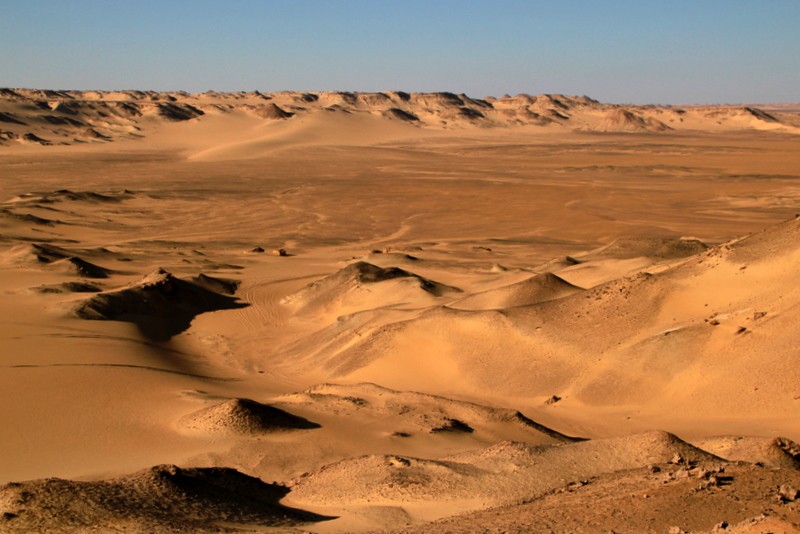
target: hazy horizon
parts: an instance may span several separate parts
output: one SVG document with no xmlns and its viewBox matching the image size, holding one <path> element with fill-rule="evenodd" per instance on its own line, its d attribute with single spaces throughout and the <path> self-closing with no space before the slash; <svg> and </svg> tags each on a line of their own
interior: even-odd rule
<svg viewBox="0 0 800 534">
<path fill-rule="evenodd" d="M 412 92 L 453 91 L 479 97 L 523 93 L 558 93 L 589 96 L 604 102 L 640 104 L 773 103 L 799 101 L 800 71 L 800 5 L 782 0 L 766 3 L 741 0 L 674 3 L 668 6 L 622 0 L 598 9 L 598 3 L 576 0 L 556 4 L 510 0 L 498 3 L 413 1 L 400 4 L 372 3 L 360 0 L 295 2 L 273 1 L 261 2 L 243 1 L 224 6 L 205 0 L 191 3 L 146 1 L 131 5 L 116 5 L 90 0 L 62 3 L 12 0 L 5 2 L 0 25 L 0 44 L 9 52 L 0 57 L 0 86 L 77 90 L 242 91 L 377 91 L 397 89 Z"/>
</svg>

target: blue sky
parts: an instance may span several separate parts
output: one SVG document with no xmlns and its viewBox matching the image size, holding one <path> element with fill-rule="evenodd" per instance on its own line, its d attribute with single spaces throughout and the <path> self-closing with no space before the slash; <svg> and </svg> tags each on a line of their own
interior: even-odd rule
<svg viewBox="0 0 800 534">
<path fill-rule="evenodd" d="M 75 89 L 144 89 L 203 91 L 354 90 L 454 91 L 476 96 L 550 92 L 587 95 L 608 102 L 657 103 L 768 102 L 800 102 L 800 0 L 552 0 L 548 1 L 352 0 L 159 0 L 0 0 L 0 86 Z"/>
</svg>

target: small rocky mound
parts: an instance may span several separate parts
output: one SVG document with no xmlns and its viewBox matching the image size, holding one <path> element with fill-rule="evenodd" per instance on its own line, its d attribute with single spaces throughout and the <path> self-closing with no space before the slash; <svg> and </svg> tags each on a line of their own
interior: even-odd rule
<svg viewBox="0 0 800 534">
<path fill-rule="evenodd" d="M 18 135 L 12 132 L 5 130 L 0 129 L 0 142 L 4 142 L 9 141 L 15 141 L 19 139 Z"/>
<path fill-rule="evenodd" d="M 209 290 L 218 293 L 229 295 L 234 295 L 240 284 L 239 280 L 235 280 L 213 277 L 202 273 L 192 278 L 192 282 Z"/>
<path fill-rule="evenodd" d="M 403 287 L 383 286 L 387 291 L 392 290 L 389 298 L 423 298 L 438 297 L 451 292 L 460 292 L 460 289 L 433 281 L 397 267 L 382 267 L 363 261 L 358 261 L 322 279 L 309 284 L 306 288 L 283 299 L 282 304 L 295 305 L 307 311 L 315 309 L 333 309 L 343 306 L 374 306 L 363 299 L 375 298 L 379 288 L 364 289 L 368 286 L 374 286 L 383 282 L 398 281 Z"/>
<path fill-rule="evenodd" d="M 409 122 L 419 122 L 420 120 L 418 116 L 411 112 L 398 108 L 391 108 L 382 113 L 387 117 L 391 118 L 398 119 Z"/>
<path fill-rule="evenodd" d="M 767 122 L 779 123 L 781 121 L 769 113 L 757 108 L 748 107 L 744 107 L 744 111 L 756 118 L 761 120 Z"/>
<path fill-rule="evenodd" d="M 481 112 L 477 110 L 463 106 L 458 109 L 458 115 L 465 118 L 470 119 L 480 119 L 485 118 L 485 115 Z"/>
<path fill-rule="evenodd" d="M 26 142 L 38 144 L 46 146 L 52 145 L 53 143 L 46 139 L 40 137 L 35 134 L 31 133 L 26 133 L 22 136 L 22 140 Z"/>
<path fill-rule="evenodd" d="M 639 257 L 647 257 L 660 260 L 675 259 L 683 258 L 699 254 L 706 251 L 709 247 L 700 241 L 695 239 L 665 238 L 620 238 L 606 246 L 588 253 L 580 257 L 578 261 L 585 261 L 591 259 L 623 259 Z"/>
<path fill-rule="evenodd" d="M 474 294 L 452 305 L 452 307 L 459 309 L 501 309 L 520 306 L 526 306 L 557 299 L 583 291 L 583 289 L 570 283 L 554 274 L 548 272 L 539 274 L 525 280 L 496 289 Z"/>
<path fill-rule="evenodd" d="M 617 108 L 608 112 L 603 120 L 595 129 L 599 131 L 612 132 L 658 132 L 672 129 L 665 124 L 652 118 L 646 118 L 634 112 L 621 108 Z"/>
<path fill-rule="evenodd" d="M 338 286 L 342 284 L 372 284 L 400 278 L 411 278 L 417 280 L 421 288 L 427 292 L 438 296 L 449 291 L 459 291 L 455 288 L 432 281 L 398 267 L 383 268 L 363 261 L 359 261 L 349 265 L 336 273 L 317 282 L 310 284 L 309 288 L 326 288 L 330 286 Z"/>
<path fill-rule="evenodd" d="M 55 191 L 45 192 L 31 192 L 21 195 L 15 199 L 15 202 L 27 204 L 51 204 L 63 201 L 89 202 L 104 203 L 117 203 L 132 196 L 132 192 L 127 190 L 118 191 L 112 192 L 100 193 L 93 191 L 74 191 L 67 189 L 60 189 Z"/>
<path fill-rule="evenodd" d="M 159 115 L 166 119 L 174 121 L 184 121 L 193 119 L 201 116 L 205 114 L 203 111 L 191 105 L 183 103 L 165 102 L 157 103 L 157 111 Z"/>
<path fill-rule="evenodd" d="M 224 402 L 198 411 L 185 416 L 178 421 L 178 425 L 181 429 L 196 432 L 219 434 L 258 434 L 279 431 L 320 428 L 318 424 L 274 407 L 251 400 L 238 398 L 229 400 Z"/>
<path fill-rule="evenodd" d="M 420 433 L 478 433 L 485 437 L 491 435 L 500 427 L 509 428 L 516 436 L 521 429 L 529 442 L 544 443 L 567 443 L 583 440 L 559 433 L 528 418 L 518 411 L 482 405 L 419 392 L 393 390 L 369 383 L 347 385 L 337 384 L 318 384 L 298 393 L 283 396 L 276 399 L 283 408 L 299 405 L 313 413 L 326 413 L 348 418 L 355 414 L 367 415 L 375 421 L 381 421 L 397 435 L 408 435 Z"/>
<path fill-rule="evenodd" d="M 304 93 L 294 98 L 299 102 L 310 103 L 317 102 L 319 99 L 319 95 L 312 93 Z"/>
<path fill-rule="evenodd" d="M 272 120 L 279 119 L 287 119 L 295 115 L 294 113 L 286 111 L 274 103 L 271 103 L 266 105 L 257 107 L 254 111 L 259 117 Z"/>
<path fill-rule="evenodd" d="M 92 191 L 74 191 L 66 189 L 60 189 L 52 192 L 43 196 L 43 201 L 56 201 L 60 200 L 81 201 L 109 203 L 112 202 L 119 202 L 123 196 L 127 196 L 125 192 L 113 195 L 103 194 Z"/>
<path fill-rule="evenodd" d="M 0 215 L 9 218 L 26 223 L 30 223 L 42 226 L 53 226 L 57 224 L 61 224 L 61 221 L 41 217 L 28 213 L 18 213 L 7 208 L 0 209 Z"/>
<path fill-rule="evenodd" d="M 99 320 L 115 320 L 135 323 L 146 338 L 164 342 L 177 334 L 186 330 L 195 316 L 205 312 L 239 308 L 247 305 L 232 297 L 209 289 L 203 285 L 179 279 L 163 269 L 158 269 L 138 282 L 120 290 L 98 294 L 80 304 L 74 311 L 77 316 L 84 319 Z"/>
<path fill-rule="evenodd" d="M 54 245 L 46 244 L 32 244 L 21 249 L 15 251 L 14 255 L 24 261 L 29 261 L 34 260 L 38 263 L 45 264 L 55 269 L 61 269 L 72 274 L 82 277 L 98 279 L 107 278 L 113 271 L 85 260 L 78 256 L 72 251 Z"/>
<path fill-rule="evenodd" d="M 68 258 L 73 256 L 73 253 L 57 246 L 46 244 L 31 244 L 29 248 L 27 248 L 26 253 L 30 253 L 39 263 L 50 263 Z"/>
<path fill-rule="evenodd" d="M 435 427 L 430 430 L 430 433 L 473 433 L 474 429 L 466 423 L 460 420 L 452 418 L 445 418 L 443 424 Z"/>
<path fill-rule="evenodd" d="M 83 282 L 64 282 L 62 284 L 41 286 L 35 289 L 41 293 L 99 293 L 103 288 L 95 284 Z"/>
<path fill-rule="evenodd" d="M 775 468 L 785 468 L 800 469 L 800 445 L 789 439 L 780 437 L 774 438 L 767 438 L 740 436 L 719 436 L 694 441 L 694 445 L 713 454 L 730 461 L 740 461 L 764 465 Z"/>
<path fill-rule="evenodd" d="M 63 264 L 68 270 L 73 272 L 79 276 L 87 278 L 93 278 L 98 279 L 107 278 L 112 271 L 108 269 L 104 268 L 82 259 L 76 256 L 74 256 L 52 263 L 55 266 Z"/>
<path fill-rule="evenodd" d="M 439 502 L 470 501 L 481 500 L 484 506 L 495 506 L 517 502 L 522 499 L 532 499 L 549 494 L 571 481 L 585 481 L 601 475 L 626 472 L 654 465 L 674 466 L 673 471 L 687 473 L 701 462 L 723 467 L 724 461 L 689 445 L 673 435 L 663 432 L 651 432 L 643 434 L 623 437 L 542 446 L 507 442 L 434 460 L 420 458 L 376 455 L 349 459 L 327 465 L 316 471 L 302 476 L 291 482 L 293 501 L 310 506 L 336 505 L 350 506 L 379 501 L 385 504 L 426 503 L 434 499 Z"/>
<path fill-rule="evenodd" d="M 270 484 L 228 468 L 181 468 L 171 465 L 159 465 L 129 476 L 103 481 L 88 482 L 64 480 L 55 478 L 0 485 L 0 531 L 9 532 L 84 532 L 90 529 L 100 531 L 165 532 L 232 532 L 248 526 L 252 528 L 297 526 L 333 518 L 283 506 L 279 502 L 289 491 L 282 485 Z"/>
<path fill-rule="evenodd" d="M 104 134 L 93 128 L 87 128 L 80 132 L 76 137 L 77 140 L 92 140 L 107 141 L 112 140 L 110 136 Z"/>
<path fill-rule="evenodd" d="M 465 102 L 456 94 L 448 92 L 436 92 L 434 93 L 415 93 L 411 95 L 411 102 L 416 105 L 425 108 L 441 109 L 442 108 L 456 108 L 464 106 Z"/>
<path fill-rule="evenodd" d="M 11 113 L 0 112 L 0 122 L 4 122 L 14 124 L 21 125 L 25 125 L 27 124 L 15 116 Z"/>
<path fill-rule="evenodd" d="M 43 120 L 52 125 L 67 126 L 73 126 L 77 127 L 86 126 L 86 122 L 69 117 L 60 116 L 52 115 L 45 115 L 41 117 Z"/>
</svg>

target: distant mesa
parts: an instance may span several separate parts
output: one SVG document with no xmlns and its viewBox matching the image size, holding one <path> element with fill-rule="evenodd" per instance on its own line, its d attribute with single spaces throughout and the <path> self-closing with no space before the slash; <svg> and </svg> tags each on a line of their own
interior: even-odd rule
<svg viewBox="0 0 800 534">
<path fill-rule="evenodd" d="M 178 427 L 185 431 L 215 434 L 231 434 L 250 435 L 281 431 L 319 428 L 320 425 L 277 408 L 248 399 L 236 398 L 195 412 L 182 417 L 178 422 Z"/>
<path fill-rule="evenodd" d="M 399 121 L 425 129 L 526 126 L 592 132 L 657 134 L 679 129 L 710 130 L 728 129 L 739 130 L 778 130 L 790 133 L 800 133 L 800 122 L 789 112 L 763 110 L 752 106 L 697 106 L 681 109 L 668 106 L 642 106 L 606 104 L 585 96 L 549 94 L 477 98 L 451 92 L 411 93 L 400 91 L 367 92 L 323 91 L 319 92 L 225 93 L 210 91 L 202 93 L 140 91 L 57 91 L 30 89 L 0 89 L 0 145 L 27 144 L 48 145 L 114 141 L 147 137 L 157 122 L 190 122 L 243 111 L 252 118 L 278 122 L 297 116 L 309 116 L 322 111 L 334 112 L 337 116 Z"/>
<path fill-rule="evenodd" d="M 68 527 L 70 531 L 97 529 L 101 531 L 118 531 L 120 525 L 137 532 L 197 532 L 220 531 L 220 526 L 261 528 L 268 527 L 296 527 L 333 518 L 281 505 L 279 501 L 290 492 L 285 486 L 267 483 L 230 468 L 182 468 L 172 465 L 159 465 L 127 476 L 101 481 L 73 481 L 54 478 L 11 483 L 0 486 L 0 528 L 5 532 L 58 532 Z"/>
<path fill-rule="evenodd" d="M 80 318 L 94 320 L 115 320 L 135 323 L 145 337 L 157 341 L 166 341 L 175 335 L 188 329 L 193 318 L 202 313 L 214 311 L 241 308 L 248 305 L 228 295 L 208 288 L 231 288 L 228 282 L 207 277 L 196 281 L 187 281 L 179 279 L 163 269 L 158 269 L 138 282 L 119 290 L 100 293 L 78 305 L 73 312 Z"/>
</svg>

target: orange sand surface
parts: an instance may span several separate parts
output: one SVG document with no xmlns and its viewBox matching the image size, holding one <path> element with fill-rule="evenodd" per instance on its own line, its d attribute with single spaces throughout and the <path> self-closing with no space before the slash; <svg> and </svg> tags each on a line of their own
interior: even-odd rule
<svg viewBox="0 0 800 534">
<path fill-rule="evenodd" d="M 3 89 L 0 97 L 0 485 L 0 532 L 171 531 L 470 531 L 793 532 L 800 529 L 800 320 L 800 135 L 800 116 L 792 106 L 618 107 L 583 97 L 548 95 L 477 99 L 449 93 L 235 93 L 73 92 Z"/>
</svg>

